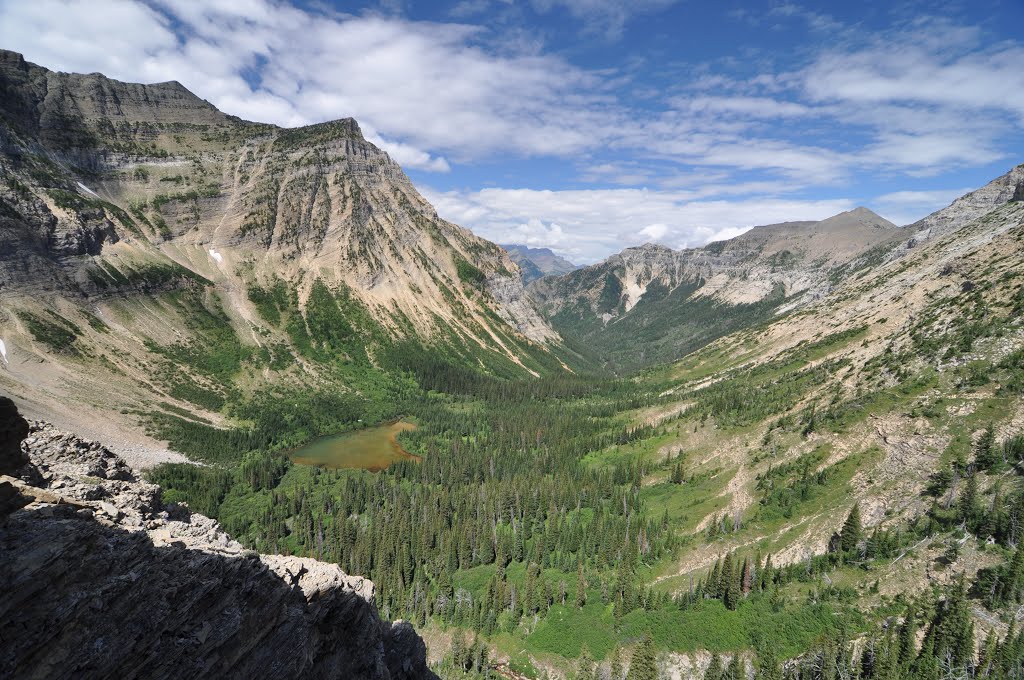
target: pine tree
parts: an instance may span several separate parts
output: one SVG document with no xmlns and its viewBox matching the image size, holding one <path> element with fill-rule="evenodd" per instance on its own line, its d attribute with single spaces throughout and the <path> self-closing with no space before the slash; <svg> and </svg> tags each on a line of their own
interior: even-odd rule
<svg viewBox="0 0 1024 680">
<path fill-rule="evenodd" d="M 948 659 L 954 668 L 965 668 L 973 662 L 975 653 L 973 620 L 967 599 L 963 576 L 961 576 L 944 603 L 936 608 L 936 613 L 926 639 L 931 648 L 928 655 L 943 660 Z M 921 657 L 926 656 L 926 651 L 923 647 Z"/>
<path fill-rule="evenodd" d="M 975 446 L 975 458 L 978 469 L 987 471 L 995 468 L 1002 463 L 1002 458 L 995 445 L 995 431 L 991 422 L 983 432 Z"/>
<path fill-rule="evenodd" d="M 859 503 L 855 503 L 851 509 L 843 525 L 840 535 L 840 550 L 845 554 L 849 555 L 856 549 L 862 538 L 862 527 L 859 507 Z"/>
<path fill-rule="evenodd" d="M 626 680 L 658 680 L 658 673 L 653 642 L 649 634 L 645 634 L 633 655 L 630 665 Z"/>
<path fill-rule="evenodd" d="M 596 680 L 595 668 L 593 660 L 588 648 L 584 646 L 577 664 L 577 676 L 578 680 Z"/>
<path fill-rule="evenodd" d="M 996 662 L 997 647 L 998 641 L 994 629 L 990 629 L 982 648 L 977 666 L 977 677 L 990 677 L 993 666 Z"/>
<path fill-rule="evenodd" d="M 733 567 L 733 560 L 731 555 L 726 555 L 723 561 L 719 579 L 718 590 L 717 588 L 718 596 L 730 609 L 735 607 L 735 601 L 732 597 Z"/>
<path fill-rule="evenodd" d="M 965 522 L 969 530 L 973 531 L 976 526 L 976 521 L 980 513 L 978 502 L 978 488 L 977 475 L 972 473 L 968 477 L 963 491 L 958 501 L 957 511 L 958 517 L 961 521 Z"/>
<path fill-rule="evenodd" d="M 1008 569 L 1007 577 L 1002 587 L 1002 601 L 1008 603 L 1015 603 L 1024 599 L 1024 543 L 1020 543 L 1017 547 Z"/>
<path fill-rule="evenodd" d="M 782 668 L 777 659 L 774 648 L 771 644 L 763 644 L 757 655 L 757 663 L 755 676 L 756 680 L 783 680 Z"/>
<path fill-rule="evenodd" d="M 610 680 L 622 680 L 623 676 L 623 670 L 621 661 L 620 650 L 616 646 L 613 650 L 612 657 L 610 663 Z"/>
<path fill-rule="evenodd" d="M 712 657 L 704 673 L 703 680 L 723 680 L 724 669 L 721 657 L 717 652 Z"/>
<path fill-rule="evenodd" d="M 740 654 L 734 654 L 723 676 L 723 680 L 746 680 L 746 673 L 743 662 L 739 655 Z"/>
<path fill-rule="evenodd" d="M 678 462 L 673 466 L 670 478 L 670 482 L 677 485 L 683 483 L 684 479 L 682 462 Z"/>
<path fill-rule="evenodd" d="M 741 593 L 744 597 L 748 595 L 752 589 L 754 576 L 753 570 L 753 566 L 749 558 L 745 558 L 743 562 L 743 566 L 741 574 L 740 585 Z"/>
<path fill-rule="evenodd" d="M 721 558 L 716 561 L 708 577 L 706 591 L 710 597 L 719 598 L 721 597 L 720 587 L 721 585 L 721 575 L 722 563 Z"/>
<path fill-rule="evenodd" d="M 466 642 L 461 631 L 457 631 L 453 636 L 451 646 L 452 663 L 455 668 L 465 670 L 466 666 L 465 662 L 466 654 Z"/>
<path fill-rule="evenodd" d="M 908 668 L 914 659 L 916 639 L 916 629 L 915 611 L 913 605 L 909 605 L 905 614 L 904 621 L 899 631 L 899 639 L 898 662 L 901 667 Z"/>
</svg>

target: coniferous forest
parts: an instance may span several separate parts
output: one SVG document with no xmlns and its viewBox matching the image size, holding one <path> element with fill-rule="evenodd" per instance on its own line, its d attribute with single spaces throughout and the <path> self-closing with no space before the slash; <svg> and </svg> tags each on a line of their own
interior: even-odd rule
<svg viewBox="0 0 1024 680">
<path fill-rule="evenodd" d="M 313 556 L 375 580 L 378 607 L 386 617 L 404 618 L 449 640 L 437 672 L 450 677 L 500 677 L 498 671 L 537 674 L 534 655 L 556 660 L 572 678 L 655 678 L 669 653 L 706 650 L 713 655 L 704 677 L 782 678 L 1019 677 L 1023 635 L 1012 629 L 976 645 L 971 606 L 1006 612 L 1024 602 L 1024 557 L 1019 546 L 1024 522 L 1024 493 L 1020 488 L 1021 437 L 997 439 L 990 425 L 973 445 L 932 476 L 920 499 L 930 508 L 912 519 L 865 526 L 857 503 L 843 510 L 845 519 L 821 552 L 797 561 L 779 559 L 760 546 L 723 550 L 718 546 L 755 525 L 774 526 L 820 506 L 851 474 L 817 452 L 766 468 L 755 487 L 760 497 L 751 513 L 717 515 L 697 532 L 680 527 L 678 509 L 662 501 L 666 492 L 699 504 L 710 472 L 690 464 L 685 449 L 659 458 L 654 447 L 717 419 L 721 430 L 788 410 L 787 401 L 808 388 L 807 369 L 745 373 L 694 392 L 691 406 L 654 421 L 636 417 L 678 402 L 656 371 L 633 380 L 565 375 L 519 381 L 468 372 L 422 352 L 423 365 L 407 363 L 388 379 L 388 402 L 356 404 L 355 413 L 408 418 L 418 427 L 401 435 L 401 446 L 421 459 L 399 462 L 378 473 L 295 466 L 282 449 L 242 449 L 229 465 L 164 465 L 151 473 L 168 497 L 219 519 L 227 530 L 258 551 Z M 929 542 L 945 547 L 935 567 L 955 564 L 959 547 L 971 536 L 987 538 L 993 564 L 948 586 L 886 598 L 876 612 L 857 606 L 863 592 L 877 593 L 883 568 Z M 836 426 L 809 413 L 779 418 L 762 443 L 762 450 Z M 680 555 L 697 549 L 719 555 L 711 565 L 665 587 L 659 574 Z M 800 358 L 861 336 L 852 332 L 799 350 Z M 510 661 L 500 666 L 491 657 L 498 653 Z M 527 653 L 508 655 L 515 644 Z"/>
</svg>

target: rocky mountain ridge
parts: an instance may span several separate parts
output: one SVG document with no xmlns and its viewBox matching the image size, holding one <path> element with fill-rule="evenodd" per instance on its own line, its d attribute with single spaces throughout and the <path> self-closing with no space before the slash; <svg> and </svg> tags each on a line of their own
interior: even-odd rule
<svg viewBox="0 0 1024 680">
<path fill-rule="evenodd" d="M 673 360 L 719 336 L 779 314 L 800 309 L 826 296 L 840 284 L 880 265 L 906 256 L 917 245 L 952 233 L 1009 200 L 1024 188 L 1024 166 L 1020 166 L 911 226 L 898 227 L 863 206 L 817 222 L 794 222 L 754 227 L 735 238 L 679 251 L 655 244 L 629 248 L 598 263 L 564 275 L 532 282 L 528 288 L 556 329 L 571 343 L 595 348 L 601 360 L 612 368 L 636 368 L 659 361 Z M 630 347 L 639 348 L 625 356 L 618 348 L 631 337 Z"/>
<path fill-rule="evenodd" d="M 0 383 L 33 416 L 60 419 L 60 425 L 87 433 L 100 413 L 125 432 L 125 448 L 159 452 L 165 446 L 144 436 L 132 412 L 141 404 L 167 404 L 174 413 L 200 413 L 203 419 L 223 426 L 222 402 L 267 386 L 306 387 L 331 381 L 337 391 L 358 391 L 353 370 L 342 376 L 327 364 L 359 365 L 363 375 L 377 370 L 389 356 L 410 357 L 409 347 L 457 357 L 487 373 L 523 377 L 564 369 L 553 351 L 560 339 L 526 294 L 517 266 L 501 248 L 439 217 L 392 158 L 365 139 L 356 121 L 345 119 L 292 129 L 245 121 L 222 113 L 175 82 L 146 85 L 119 82 L 98 74 L 57 73 L 25 61 L 20 54 L 0 50 L 0 263 Z M 233 369 L 211 376 L 209 368 L 220 366 L 226 351 Z M 190 359 L 169 366 L 168 354 L 188 355 Z M 336 329 L 326 339 L 324 324 Z"/>
<path fill-rule="evenodd" d="M 910 241 L 915 244 L 940 237 L 956 231 L 964 225 L 987 214 L 994 208 L 1009 201 L 1017 201 L 1024 200 L 1024 164 L 1015 167 L 1006 173 L 978 189 L 956 199 L 948 206 L 906 227 L 911 232 Z"/>
<path fill-rule="evenodd" d="M 554 337 L 535 314 L 516 319 L 487 293 L 489 285 L 507 287 L 517 268 L 499 248 L 439 218 L 394 161 L 364 138 L 355 120 L 345 119 L 288 130 L 226 116 L 175 82 L 152 85 L 125 84 L 102 76 L 56 73 L 29 63 L 16 53 L 0 52 L 3 170 L 10 180 L 2 197 L 6 252 L 21 256 L 3 258 L 6 267 L 31 258 L 44 267 L 25 267 L 2 281 L 9 292 L 30 292 L 56 278 L 55 292 L 92 296 L 124 292 L 115 270 L 124 271 L 124 260 L 180 266 L 221 286 L 263 283 L 275 277 L 294 282 L 303 303 L 316 277 L 355 289 L 377 319 L 392 326 L 396 310 L 405 315 L 419 333 L 430 334 L 440 320 L 479 342 L 489 341 L 485 329 L 492 322 L 478 305 L 491 308 L 539 342 Z M 458 271 L 461 260 L 477 270 L 485 300 L 475 300 L 463 288 Z M 454 310 L 443 300 L 454 296 L 466 309 Z"/>
<path fill-rule="evenodd" d="M 823 296 L 861 258 L 874 249 L 898 243 L 902 232 L 894 225 L 865 208 L 860 208 L 817 222 L 793 222 L 755 227 L 736 238 L 678 252 L 656 243 L 627 249 L 604 261 L 558 277 L 550 277 L 530 283 L 529 290 L 559 333 L 572 342 L 595 349 L 603 363 L 614 369 L 633 369 L 659 361 L 671 361 L 721 335 L 767 318 L 777 310 L 788 310 Z"/>
<path fill-rule="evenodd" d="M 19 470 L 2 469 L 4 486 L 17 492 L 4 494 L 0 541 L 5 558 L 0 566 L 0 581 L 7 596 L 0 605 L 1 673 L 24 678 L 347 677 L 391 679 L 434 677 L 426 668 L 425 645 L 409 624 L 381 622 L 374 606 L 374 583 L 342 572 L 337 566 L 306 558 L 260 555 L 245 549 L 221 530 L 217 522 L 178 505 L 162 503 L 160 487 L 141 481 L 123 461 L 105 448 L 35 420 L 20 427 L 13 407 L 4 410 L 4 429 L 29 434 L 22 445 L 10 436 L 5 451 L 22 446 L 30 462 Z"/>
</svg>

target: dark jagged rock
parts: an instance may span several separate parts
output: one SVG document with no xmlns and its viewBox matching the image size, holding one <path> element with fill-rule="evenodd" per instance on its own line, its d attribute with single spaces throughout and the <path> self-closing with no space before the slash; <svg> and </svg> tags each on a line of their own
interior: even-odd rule
<svg viewBox="0 0 1024 680">
<path fill-rule="evenodd" d="M 17 408 L 13 401 L 7 397 L 0 396 L 0 474 L 11 474 L 29 462 L 28 457 L 22 449 L 21 442 L 29 435 L 29 424 L 18 412 Z"/>
<path fill-rule="evenodd" d="M 1014 194 L 1011 200 L 1015 202 L 1019 202 L 1024 201 L 1024 179 L 1021 179 L 1017 184 L 1015 189 Z"/>
<path fill-rule="evenodd" d="M 372 583 L 319 569 L 312 561 L 281 557 L 268 563 L 255 554 L 228 556 L 169 545 L 156 547 L 148 534 L 68 514 L 47 514 L 45 508 L 18 511 L 0 531 L 0 547 L 7 558 L 0 568 L 0 582 L 8 595 L 0 606 L 0 636 L 4 640 L 0 674 L 28 678 L 223 678 L 228 677 L 427 678 L 422 640 L 400 623 L 393 629 L 379 620 L 372 602 Z M 301 565 L 308 569 L 293 587 L 274 567 L 295 569 Z"/>
<path fill-rule="evenodd" d="M 159 487 L 142 481 L 108 449 L 38 422 L 26 423 L 9 399 L 0 402 L 5 446 L 21 451 L 22 437 L 31 461 L 31 485 L 21 481 L 15 489 L 32 503 L 0 519 L 0 629 L 0 677 L 41 678 L 357 678 L 399 680 L 435 677 L 427 670 L 425 645 L 409 624 L 381 621 L 374 605 L 374 583 L 345 574 L 337 566 L 306 558 L 258 555 L 227 537 L 215 521 L 177 506 L 163 506 Z"/>
</svg>

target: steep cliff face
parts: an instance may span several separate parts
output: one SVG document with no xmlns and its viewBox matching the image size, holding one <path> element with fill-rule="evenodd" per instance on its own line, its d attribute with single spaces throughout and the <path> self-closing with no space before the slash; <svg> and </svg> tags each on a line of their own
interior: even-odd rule
<svg viewBox="0 0 1024 680">
<path fill-rule="evenodd" d="M 282 278 L 296 288 L 303 303 L 315 278 L 351 287 L 379 320 L 393 325 L 398 312 L 423 336 L 438 331 L 439 324 L 455 327 L 478 342 L 487 342 L 492 319 L 487 314 L 502 306 L 488 291 L 517 282 L 518 269 L 503 250 L 438 217 L 394 161 L 363 137 L 356 121 L 348 119 L 289 130 L 241 121 L 222 113 L 175 82 L 150 85 L 123 83 L 102 76 L 56 73 L 28 63 L 15 53 L 0 53 L 1 167 L 10 180 L 2 195 L 5 243 L 48 261 L 48 273 L 29 268 L 6 274 L 4 282 L 14 293 L 44 286 L 61 292 L 100 296 L 125 292 L 121 275 L 136 262 L 178 264 L 227 288 Z M 511 319 L 539 342 L 555 337 L 530 307 L 520 305 Z M 475 291 L 465 291 L 467 271 L 481 283 Z M 55 286 L 48 274 L 59 268 L 64 275 Z"/>
<path fill-rule="evenodd" d="M 353 381 L 322 364 L 362 362 L 370 371 L 393 346 L 411 344 L 465 359 L 484 372 L 523 377 L 561 368 L 551 349 L 560 339 L 526 293 L 516 265 L 501 248 L 439 218 L 394 161 L 364 138 L 356 121 L 347 119 L 292 129 L 244 121 L 223 113 L 174 82 L 146 85 L 117 82 L 98 74 L 55 73 L 0 50 L 0 269 L 0 386 L 20 396 L 34 415 L 64 419 L 64 426 L 87 427 L 101 412 L 137 434 L 139 426 L 123 413 L 144 404 L 166 403 L 181 411 L 211 410 L 202 417 L 220 424 L 224 397 L 271 386 L 333 383 L 331 390 L 346 391 Z M 196 375 L 181 353 L 192 359 L 199 348 L 222 354 L 229 343 L 232 357 L 262 357 L 257 362 L 236 362 L 231 375 Z M 198 390 L 217 391 L 215 398 L 197 398 Z M 167 367 L 167 354 L 179 353 L 174 367 Z"/>
<path fill-rule="evenodd" d="M 406 679 L 434 677 L 426 668 L 425 645 L 409 624 L 382 622 L 373 604 L 374 583 L 347 575 L 335 566 L 304 558 L 258 555 L 229 538 L 213 520 L 161 501 L 160 488 L 140 481 L 122 461 L 103 447 L 34 421 L 23 448 L 32 462 L 18 473 L 21 479 L 3 478 L 20 492 L 25 508 L 5 511 L 0 519 L 0 588 L 6 594 L 0 603 L 0 676 L 26 678 L 211 678 L 298 677 Z M 14 411 L 5 411 L 2 426 L 12 432 L 27 429 Z"/>
<path fill-rule="evenodd" d="M 951 205 L 938 211 L 907 227 L 910 232 L 910 244 L 914 245 L 943 236 L 956 231 L 968 223 L 981 217 L 1008 201 L 1024 199 L 1024 165 L 1020 165 L 980 188 L 956 199 Z"/>
</svg>

